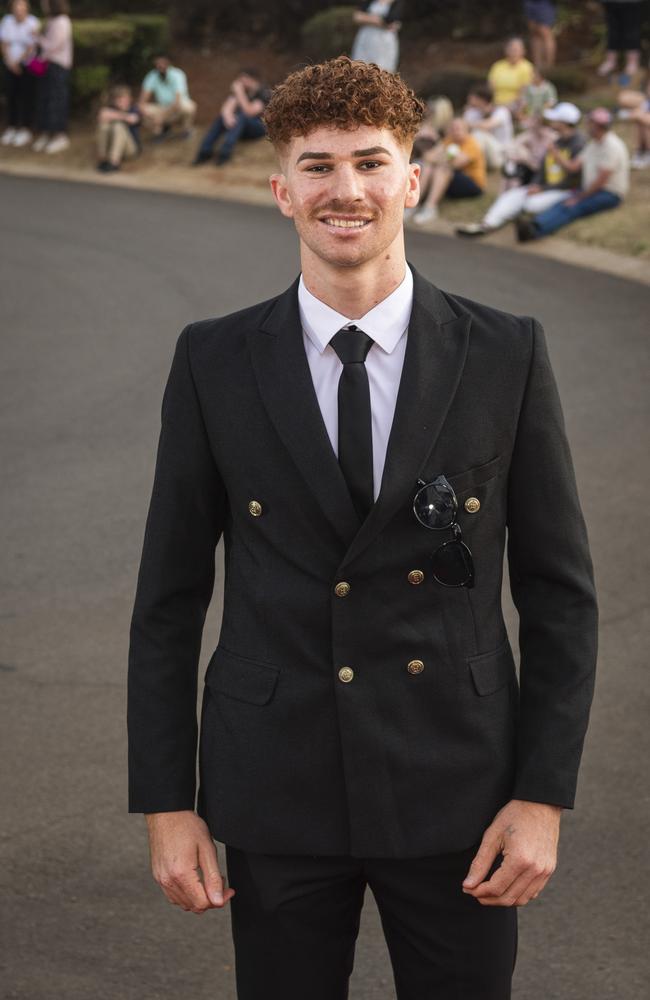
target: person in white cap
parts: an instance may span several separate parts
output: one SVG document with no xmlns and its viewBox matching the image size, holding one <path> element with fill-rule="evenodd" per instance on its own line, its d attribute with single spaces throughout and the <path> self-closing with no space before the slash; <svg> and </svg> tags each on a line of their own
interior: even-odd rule
<svg viewBox="0 0 650 1000">
<path fill-rule="evenodd" d="M 457 227 L 456 234 L 465 237 L 479 237 L 490 233 L 516 218 L 522 212 L 539 213 L 554 206 L 570 196 L 579 179 L 580 166 L 569 169 L 585 144 L 585 138 L 577 129 L 581 114 L 579 109 L 571 102 L 562 102 L 544 112 L 544 119 L 551 123 L 559 138 L 547 150 L 537 174 L 529 184 L 511 188 L 500 194 L 490 207 L 481 222 Z"/>
<path fill-rule="evenodd" d="M 612 114 L 601 106 L 590 112 L 587 119 L 590 140 L 576 158 L 559 161 L 568 170 L 582 169 L 582 185 L 562 201 L 531 217 L 522 216 L 517 221 L 517 237 L 521 243 L 551 234 L 578 218 L 617 207 L 625 197 L 629 188 L 630 163 L 628 150 L 622 139 L 611 130 Z"/>
</svg>

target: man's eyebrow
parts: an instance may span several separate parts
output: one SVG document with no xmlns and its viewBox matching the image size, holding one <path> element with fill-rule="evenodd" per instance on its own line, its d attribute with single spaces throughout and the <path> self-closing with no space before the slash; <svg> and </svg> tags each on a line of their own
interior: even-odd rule
<svg viewBox="0 0 650 1000">
<path fill-rule="evenodd" d="M 374 155 L 383 154 L 391 156 L 390 150 L 380 146 L 375 146 L 367 149 L 359 150 L 355 150 L 351 155 L 355 158 L 361 158 Z M 312 160 L 330 160 L 334 158 L 332 153 L 324 152 L 318 152 L 306 151 L 299 156 L 296 163 L 309 159 Z"/>
</svg>

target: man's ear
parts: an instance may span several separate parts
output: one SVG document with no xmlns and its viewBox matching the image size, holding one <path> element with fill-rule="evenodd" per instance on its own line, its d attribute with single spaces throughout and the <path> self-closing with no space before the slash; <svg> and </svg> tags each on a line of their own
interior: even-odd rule
<svg viewBox="0 0 650 1000">
<path fill-rule="evenodd" d="M 408 169 L 408 185 L 404 208 L 417 207 L 420 197 L 420 185 L 419 181 L 421 170 L 419 163 L 410 163 Z"/>
<path fill-rule="evenodd" d="M 287 217 L 292 218 L 294 213 L 285 175 L 282 173 L 277 173 L 270 176 L 269 181 L 274 198 L 282 214 Z"/>
</svg>

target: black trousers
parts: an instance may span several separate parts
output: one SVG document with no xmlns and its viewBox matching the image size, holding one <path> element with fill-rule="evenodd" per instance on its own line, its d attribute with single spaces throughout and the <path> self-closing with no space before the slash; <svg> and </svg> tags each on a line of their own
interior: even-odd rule
<svg viewBox="0 0 650 1000">
<path fill-rule="evenodd" d="M 50 61 L 44 76 L 38 80 L 37 105 L 37 127 L 40 132 L 53 133 L 66 132 L 68 123 L 69 103 L 70 70 Z"/>
<path fill-rule="evenodd" d="M 509 1000 L 517 945 L 517 917 L 515 908 L 484 907 L 460 888 L 476 849 L 421 859 L 362 859 L 347 857 L 279 856 L 252 853 L 226 846 L 228 883 L 236 890 L 230 904 L 236 961 L 237 997 L 241 1000 L 346 1000 L 365 889 L 368 884 L 376 900 L 391 961 L 398 1000 Z"/>
<path fill-rule="evenodd" d="M 9 126 L 17 129 L 32 128 L 34 115 L 36 78 L 25 70 L 18 74 L 13 72 L 5 65 L 5 79 L 7 103 L 8 121 Z"/>
<path fill-rule="evenodd" d="M 641 9 L 643 4 L 639 2 L 622 3 L 618 2 L 603 2 L 607 24 L 607 49 L 611 51 L 634 51 L 641 48 Z"/>
</svg>

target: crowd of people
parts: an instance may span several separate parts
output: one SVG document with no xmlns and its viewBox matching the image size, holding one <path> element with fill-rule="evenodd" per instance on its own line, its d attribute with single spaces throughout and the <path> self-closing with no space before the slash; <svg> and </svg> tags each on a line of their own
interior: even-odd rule
<svg viewBox="0 0 650 1000">
<path fill-rule="evenodd" d="M 523 0 L 523 12 L 528 28 L 532 60 L 528 59 L 522 38 L 508 39 L 502 56 L 489 69 L 483 82 L 471 87 L 464 107 L 456 110 L 444 95 L 428 99 L 429 114 L 415 142 L 413 155 L 421 167 L 421 201 L 407 216 L 416 226 L 435 220 L 442 200 L 476 198 L 487 193 L 489 171 L 499 176 L 497 196 L 478 221 L 456 228 L 458 236 L 481 237 L 514 220 L 519 240 L 527 241 L 549 234 L 576 218 L 618 206 L 629 190 L 629 168 L 650 168 L 650 80 L 644 92 L 628 86 L 640 68 L 640 0 L 613 0 L 603 3 L 607 26 L 607 51 L 597 72 L 602 76 L 620 72 L 617 118 L 635 123 L 638 146 L 630 162 L 626 145 L 612 128 L 615 116 L 605 108 L 595 108 L 584 119 L 577 105 L 563 99 L 546 74 L 556 60 L 555 4 L 548 0 Z M 51 154 L 68 148 L 69 86 L 73 55 L 72 28 L 67 0 L 41 0 L 44 24 L 31 13 L 28 0 L 12 0 L 8 14 L 0 21 L 0 40 L 5 71 L 8 122 L 0 143 Z M 112 87 L 97 115 L 97 169 L 104 174 L 120 170 L 124 161 L 137 157 L 142 149 L 142 129 L 157 144 L 174 135 L 189 140 L 194 135 L 197 104 L 190 96 L 186 73 L 163 52 L 155 57 L 137 95 L 126 84 Z M 210 163 L 220 167 L 230 160 L 238 141 L 265 136 L 263 114 L 272 92 L 256 69 L 248 67 L 237 73 L 214 119 L 189 161 L 194 166 Z M 402 0 L 368 0 L 352 14 L 357 28 L 351 56 L 395 72 L 399 62 L 399 35 L 404 15 Z"/>
</svg>

